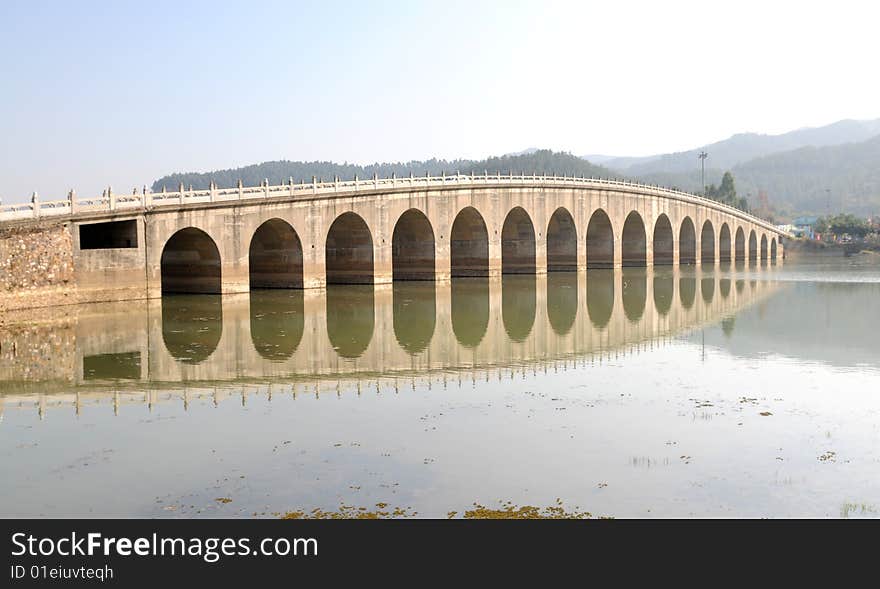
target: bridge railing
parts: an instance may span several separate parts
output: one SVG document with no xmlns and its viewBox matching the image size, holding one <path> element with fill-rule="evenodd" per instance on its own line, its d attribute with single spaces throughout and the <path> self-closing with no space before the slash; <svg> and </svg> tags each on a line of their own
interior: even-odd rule
<svg viewBox="0 0 880 589">
<path fill-rule="evenodd" d="M 65 200 L 41 201 L 35 193 L 30 203 L 0 205 L 0 222 L 78 215 L 82 213 L 146 210 L 177 206 L 279 198 L 306 198 L 336 194 L 354 195 L 379 190 L 416 188 L 475 187 L 490 185 L 533 186 L 567 186 L 585 188 L 624 188 L 710 207 L 778 232 L 771 224 L 739 209 L 702 196 L 652 184 L 646 184 L 623 180 L 552 175 L 500 173 L 456 174 L 436 176 L 418 176 L 322 181 L 317 180 L 294 182 L 292 178 L 286 183 L 270 186 L 266 180 L 258 186 L 242 186 L 219 188 L 212 184 L 208 189 L 187 189 L 181 185 L 177 191 L 152 192 L 145 190 L 128 194 L 117 194 L 108 189 L 102 196 L 80 199 L 72 191 Z"/>
</svg>

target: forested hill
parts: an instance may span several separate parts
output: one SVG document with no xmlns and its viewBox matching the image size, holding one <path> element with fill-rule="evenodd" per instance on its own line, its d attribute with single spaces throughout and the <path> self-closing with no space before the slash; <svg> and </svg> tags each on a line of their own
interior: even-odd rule
<svg viewBox="0 0 880 589">
<path fill-rule="evenodd" d="M 880 134 L 880 119 L 863 121 L 845 120 L 821 127 L 800 129 L 778 135 L 768 135 L 752 133 L 737 134 L 725 140 L 688 151 L 643 157 L 605 158 L 599 161 L 610 168 L 619 170 L 631 176 L 645 176 L 651 174 L 666 174 L 687 173 L 694 169 L 698 154 L 702 151 L 709 152 L 709 164 L 718 169 L 727 170 L 753 159 L 777 153 L 808 147 L 823 147 L 862 142 Z"/>
<path fill-rule="evenodd" d="M 733 166 L 730 170 L 735 178 L 737 193 L 742 196 L 750 195 L 749 202 L 754 202 L 761 190 L 767 193 L 770 205 L 783 217 L 844 212 L 865 215 L 880 213 L 880 135 L 867 141 L 820 147 L 804 147 L 763 156 Z M 678 187 L 694 192 L 700 188 L 700 167 L 695 163 L 689 173 L 657 173 L 635 175 L 640 181 Z M 713 166 L 706 169 L 706 184 L 717 184 L 725 170 Z"/>
<path fill-rule="evenodd" d="M 465 174 L 501 171 L 505 173 L 540 173 L 610 178 L 621 175 L 568 153 L 545 150 L 537 150 L 530 153 L 492 157 L 485 160 L 432 160 L 391 163 L 378 163 L 364 166 L 353 164 L 324 161 L 305 162 L 297 161 L 272 161 L 238 168 L 201 173 L 174 173 L 156 180 L 151 187 L 154 192 L 161 191 L 164 185 L 169 190 L 176 190 L 181 183 L 188 188 L 203 189 L 208 188 L 212 179 L 220 187 L 235 187 L 240 179 L 245 186 L 257 186 L 266 179 L 273 185 L 285 183 L 292 177 L 295 182 L 305 181 L 310 182 L 313 176 L 328 181 L 337 176 L 342 180 L 351 180 L 357 175 L 361 179 L 371 178 L 375 172 L 380 177 L 391 177 L 393 172 L 399 177 L 407 177 L 411 174 L 422 176 L 428 173 L 435 175 L 461 173 Z"/>
</svg>

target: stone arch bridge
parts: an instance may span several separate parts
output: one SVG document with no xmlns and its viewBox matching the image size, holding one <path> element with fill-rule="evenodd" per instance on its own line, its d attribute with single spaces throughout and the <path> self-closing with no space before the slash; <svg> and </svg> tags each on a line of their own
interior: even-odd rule
<svg viewBox="0 0 880 589">
<path fill-rule="evenodd" d="M 335 283 L 376 284 L 402 280 L 443 280 L 460 276 L 495 276 L 501 274 L 535 274 L 596 268 L 698 264 L 705 266 L 730 262 L 751 264 L 782 259 L 784 234 L 766 221 L 721 203 L 683 192 L 629 182 L 553 176 L 488 174 L 472 176 L 420 177 L 284 184 L 202 190 L 118 195 L 109 192 L 99 198 L 27 203 L 0 207 L 0 224 L 64 223 L 71 233 L 76 288 L 96 294 L 81 300 L 154 298 L 166 293 L 235 293 L 257 288 L 312 288 Z"/>
</svg>

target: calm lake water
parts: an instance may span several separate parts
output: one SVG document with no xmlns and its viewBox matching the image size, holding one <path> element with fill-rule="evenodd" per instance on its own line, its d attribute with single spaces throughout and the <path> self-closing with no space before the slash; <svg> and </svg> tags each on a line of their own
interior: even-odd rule
<svg viewBox="0 0 880 589">
<path fill-rule="evenodd" d="M 272 516 L 289 511 L 384 505 L 418 516 L 441 517 L 479 505 L 555 505 L 610 517 L 761 516 L 878 517 L 880 506 L 880 265 L 840 260 L 833 264 L 787 264 L 747 268 L 593 271 L 496 280 L 462 279 L 449 284 L 413 283 L 379 287 L 336 287 L 325 291 L 256 291 L 243 296 L 177 296 L 161 300 L 65 307 L 6 317 L 0 333 L 0 516 L 130 516 L 165 517 Z"/>
</svg>

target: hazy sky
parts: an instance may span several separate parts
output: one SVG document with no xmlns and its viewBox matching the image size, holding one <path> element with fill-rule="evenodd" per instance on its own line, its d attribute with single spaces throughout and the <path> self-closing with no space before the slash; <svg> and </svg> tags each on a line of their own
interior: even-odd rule
<svg viewBox="0 0 880 589">
<path fill-rule="evenodd" d="M 44 200 L 63 198 L 70 186 L 81 195 L 98 195 L 107 184 L 126 192 L 173 171 L 204 171 L 280 159 L 366 162 L 496 155 L 535 146 L 584 154 L 642 155 L 693 148 L 744 131 L 774 133 L 846 119 L 880 118 L 880 51 L 877 47 L 878 11 L 870 2 L 686 2 L 438 1 L 202 2 L 157 1 L 55 2 L 0 0 L 0 197 L 6 202 L 25 200 L 36 189 Z"/>
</svg>

